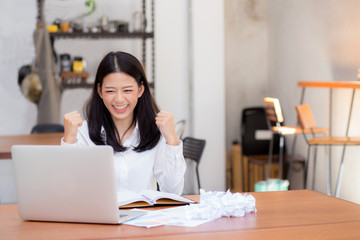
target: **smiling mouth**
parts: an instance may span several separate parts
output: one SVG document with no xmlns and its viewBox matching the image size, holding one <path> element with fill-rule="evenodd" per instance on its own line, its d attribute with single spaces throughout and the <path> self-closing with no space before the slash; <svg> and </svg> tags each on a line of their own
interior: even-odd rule
<svg viewBox="0 0 360 240">
<path fill-rule="evenodd" d="M 128 103 L 127 105 L 117 106 L 113 106 L 115 110 L 115 111 L 120 112 L 124 112 L 122 111 L 126 110 L 127 106 L 128 108 Z"/>
</svg>

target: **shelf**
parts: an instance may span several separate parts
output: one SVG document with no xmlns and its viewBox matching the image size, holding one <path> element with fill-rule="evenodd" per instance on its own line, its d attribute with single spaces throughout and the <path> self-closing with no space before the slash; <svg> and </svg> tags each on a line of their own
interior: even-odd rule
<svg viewBox="0 0 360 240">
<path fill-rule="evenodd" d="M 94 33 L 90 32 L 84 33 L 86 32 L 70 32 L 72 33 L 66 32 L 56 32 L 54 33 L 50 33 L 50 37 L 59 38 L 91 38 L 95 39 L 102 38 L 137 38 L 142 39 L 151 38 L 155 37 L 153 32 L 115 32 L 117 33 L 104 32 Z"/>
<path fill-rule="evenodd" d="M 88 72 L 78 72 L 80 73 L 74 72 L 61 72 L 61 78 L 86 78 L 84 79 L 88 78 L 89 74 Z"/>
<path fill-rule="evenodd" d="M 80 88 L 78 87 L 85 88 L 92 88 L 93 86 L 93 84 L 91 83 L 87 83 L 86 81 L 89 75 L 89 73 L 87 72 L 79 72 L 81 73 L 73 72 L 61 72 L 62 84 L 62 88 Z"/>
<path fill-rule="evenodd" d="M 64 89 L 75 88 L 93 88 L 93 84 L 87 83 L 73 83 L 69 84 L 62 84 L 62 88 Z"/>
</svg>

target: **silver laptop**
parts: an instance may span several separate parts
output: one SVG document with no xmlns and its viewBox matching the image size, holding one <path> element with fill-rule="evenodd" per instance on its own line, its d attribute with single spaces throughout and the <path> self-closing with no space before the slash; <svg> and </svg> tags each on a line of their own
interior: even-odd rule
<svg viewBox="0 0 360 240">
<path fill-rule="evenodd" d="M 44 221 L 70 222 L 113 224 L 118 224 L 143 214 L 143 212 L 135 211 L 119 210 L 118 206 L 115 177 L 113 150 L 110 146 L 54 146 L 24 145 L 16 145 L 12 147 L 12 157 L 14 166 L 19 214 L 23 220 Z"/>
</svg>

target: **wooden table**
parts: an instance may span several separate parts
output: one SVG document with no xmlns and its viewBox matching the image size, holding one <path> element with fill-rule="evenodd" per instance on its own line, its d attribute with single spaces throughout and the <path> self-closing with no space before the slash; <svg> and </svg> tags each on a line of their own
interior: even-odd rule
<svg viewBox="0 0 360 240">
<path fill-rule="evenodd" d="M 298 86 L 303 87 L 307 87 L 334 88 L 351 88 L 355 89 L 356 88 L 360 88 L 360 81 L 325 81 L 321 82 L 307 81 L 300 81 L 299 83 L 298 81 Z"/>
<path fill-rule="evenodd" d="M 42 133 L 40 134 L 16 135 L 2 136 L 0 136 L 0 160 L 3 159 L 11 159 L 11 146 L 14 145 L 60 145 L 61 139 L 63 137 L 64 133 Z"/>
<path fill-rule="evenodd" d="M 360 239 L 360 205 L 350 202 L 308 190 L 296 190 L 298 191 L 264 192 L 252 193 L 256 200 L 257 213 L 251 213 L 239 218 L 230 218 L 224 217 L 192 228 L 188 227 L 162 226 L 149 229 L 125 225 L 75 224 L 71 223 L 23 222 L 18 216 L 17 204 L 0 205 L 0 239 L 7 239 L 119 239 L 123 238 L 140 239 L 213 239 L 219 240 L 224 239 L 308 239 Z M 192 196 L 193 200 L 198 200 L 200 196 Z"/>
</svg>

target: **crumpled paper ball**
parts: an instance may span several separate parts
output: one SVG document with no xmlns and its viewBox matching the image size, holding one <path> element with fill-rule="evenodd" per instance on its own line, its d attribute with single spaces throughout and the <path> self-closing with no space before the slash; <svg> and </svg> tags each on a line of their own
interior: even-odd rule
<svg viewBox="0 0 360 240">
<path fill-rule="evenodd" d="M 188 219 L 214 219 L 219 218 L 224 216 L 229 217 L 241 217 L 248 213 L 257 211 L 255 205 L 256 199 L 250 194 L 231 193 L 229 189 L 227 192 L 211 191 L 206 192 L 206 191 L 200 188 L 200 204 L 196 204 L 188 205 L 186 209 L 186 215 Z"/>
</svg>

